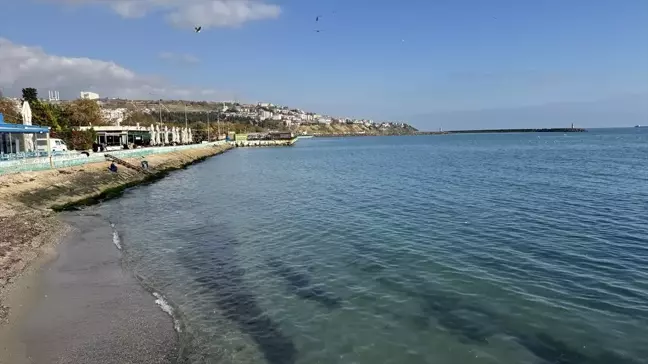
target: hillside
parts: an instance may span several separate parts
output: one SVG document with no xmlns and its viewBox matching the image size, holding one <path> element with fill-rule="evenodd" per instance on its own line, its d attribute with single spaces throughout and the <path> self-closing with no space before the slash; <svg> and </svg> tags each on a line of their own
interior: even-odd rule
<svg viewBox="0 0 648 364">
<path fill-rule="evenodd" d="M 413 134 L 417 129 L 404 127 L 392 126 L 383 128 L 376 126 L 371 126 L 351 124 L 339 124 L 323 125 L 317 124 L 315 125 L 301 125 L 294 130 L 299 134 L 316 135 L 402 135 Z"/>
<path fill-rule="evenodd" d="M 101 106 L 106 109 L 118 109 L 122 108 L 132 110 L 157 110 L 160 103 L 164 112 L 183 112 L 184 114 L 186 104 L 186 111 L 189 113 L 204 112 L 221 110 L 224 105 L 231 107 L 234 103 L 229 103 L 205 101 L 167 100 L 163 100 L 160 102 L 156 100 L 138 100 L 116 99 L 102 99 L 100 102 Z"/>
<path fill-rule="evenodd" d="M 165 123 L 182 124 L 187 123 L 198 129 L 205 129 L 208 122 L 220 121 L 226 129 L 239 132 L 250 132 L 268 130 L 289 130 L 299 134 L 326 135 L 390 135 L 411 134 L 418 131 L 408 124 L 401 122 L 375 122 L 371 120 L 336 117 L 268 103 L 246 104 L 223 102 L 173 100 L 139 100 L 105 99 L 100 101 L 101 106 L 104 110 L 117 112 L 124 116 L 121 124 L 128 125 L 140 124 L 145 126 L 160 120 Z"/>
</svg>

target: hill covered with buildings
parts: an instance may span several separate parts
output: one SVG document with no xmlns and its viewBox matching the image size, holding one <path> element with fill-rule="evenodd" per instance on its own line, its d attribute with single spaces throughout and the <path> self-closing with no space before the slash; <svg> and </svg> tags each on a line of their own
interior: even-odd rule
<svg viewBox="0 0 648 364">
<path fill-rule="evenodd" d="M 148 125 L 155 122 L 174 123 L 203 124 L 216 122 L 235 124 L 245 132 L 267 130 L 288 130 L 301 134 L 341 134 L 398 135 L 415 133 L 416 129 L 404 122 L 378 121 L 326 115 L 287 106 L 277 105 L 270 103 L 244 104 L 233 102 L 218 102 L 175 100 L 161 100 L 157 101 L 147 100 L 99 99 L 99 103 L 106 122 L 117 124 L 133 125 L 138 123 L 142 125 Z"/>
<path fill-rule="evenodd" d="M 0 111 L 9 123 L 22 123 L 21 108 L 23 100 L 28 101 L 31 107 L 34 124 L 51 127 L 53 135 L 66 140 L 69 145 L 83 149 L 92 144 L 94 137 L 90 129 L 81 127 L 111 125 L 118 126 L 163 124 L 170 127 L 177 126 L 181 127 L 188 126 L 194 131 L 194 136 L 196 141 L 211 140 L 228 132 L 243 133 L 271 131 L 289 131 L 299 135 L 332 136 L 357 135 L 403 135 L 417 133 L 416 129 L 405 122 L 377 121 L 327 115 L 292 107 L 267 103 L 246 104 L 235 102 L 221 102 L 178 100 L 135 100 L 111 98 L 101 98 L 95 93 L 81 91 L 80 98 L 73 100 L 59 100 L 57 92 L 46 99 L 39 97 L 38 90 L 31 88 L 24 88 L 22 98 L 0 98 Z"/>
</svg>

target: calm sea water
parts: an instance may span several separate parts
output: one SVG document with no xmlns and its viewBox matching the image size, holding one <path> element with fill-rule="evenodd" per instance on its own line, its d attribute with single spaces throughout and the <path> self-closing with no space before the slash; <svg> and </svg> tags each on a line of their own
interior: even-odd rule
<svg viewBox="0 0 648 364">
<path fill-rule="evenodd" d="M 600 364 L 648 363 L 648 132 L 640 129 L 596 130 L 580 134 L 517 134 L 300 140 L 294 148 L 239 149 L 174 174 L 156 184 L 134 189 L 122 198 L 94 208 L 116 226 L 124 248 L 126 264 L 174 306 L 182 323 L 183 355 L 194 363 L 358 363 L 514 364 L 525 363 Z"/>
</svg>

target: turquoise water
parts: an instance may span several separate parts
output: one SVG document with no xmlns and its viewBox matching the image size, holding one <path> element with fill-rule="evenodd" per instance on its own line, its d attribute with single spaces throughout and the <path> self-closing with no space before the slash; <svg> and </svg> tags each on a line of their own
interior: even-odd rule
<svg viewBox="0 0 648 364">
<path fill-rule="evenodd" d="M 182 325 L 183 356 L 192 363 L 361 363 L 505 363 L 619 364 L 648 362 L 648 133 L 638 128 L 567 134 L 495 134 L 300 140 L 294 148 L 238 149 L 182 171 L 152 185 L 141 187 L 96 209 L 117 227 L 125 253 L 125 262 L 148 285 L 165 296 L 175 308 Z"/>
</svg>

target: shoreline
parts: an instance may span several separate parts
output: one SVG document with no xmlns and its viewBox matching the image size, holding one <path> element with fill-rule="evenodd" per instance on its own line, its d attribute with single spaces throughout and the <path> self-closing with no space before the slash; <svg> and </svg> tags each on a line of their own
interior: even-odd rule
<svg viewBox="0 0 648 364">
<path fill-rule="evenodd" d="M 62 288 L 66 287 L 65 281 L 56 271 L 63 262 L 67 262 L 67 270 L 81 269 L 75 278 L 80 281 L 91 277 L 91 273 L 81 268 L 82 260 L 65 260 L 72 252 L 70 246 L 79 240 L 78 232 L 60 212 L 76 210 L 121 196 L 125 190 L 160 180 L 174 171 L 183 169 L 232 149 L 232 145 L 220 145 L 147 156 L 152 173 L 145 174 L 120 165 L 117 173 L 108 172 L 108 162 L 91 163 L 80 166 L 36 172 L 25 172 L 0 176 L 0 228 L 7 232 L 0 242 L 0 343 L 0 364 L 29 363 L 33 352 L 40 354 L 47 363 L 54 359 L 56 349 L 41 349 L 42 345 L 26 345 L 18 331 L 26 333 L 29 319 L 37 309 L 44 312 L 41 326 L 46 326 L 48 321 L 54 321 L 57 316 L 51 313 L 52 309 L 60 309 L 85 300 L 86 305 L 77 307 L 76 311 L 63 311 L 70 321 L 97 306 L 104 307 L 100 317 L 106 322 L 85 329 L 91 331 L 103 327 L 115 317 L 122 317 L 123 326 L 138 322 L 130 331 L 135 332 L 141 327 L 155 328 L 141 333 L 142 341 L 151 345 L 133 343 L 131 353 L 140 352 L 144 361 L 131 357 L 121 357 L 128 362 L 170 362 L 168 348 L 172 345 L 177 356 L 179 339 L 174 328 L 173 316 L 166 313 L 163 298 L 143 285 L 133 272 L 122 266 L 122 252 L 111 242 L 108 246 L 112 254 L 101 244 L 86 244 L 85 251 L 105 249 L 87 254 L 91 259 L 84 262 L 106 270 L 104 276 L 94 275 L 98 279 L 113 277 L 121 272 L 120 279 L 107 284 L 119 288 L 110 295 L 103 295 L 103 301 L 92 301 L 92 284 L 82 285 L 67 298 L 59 295 L 59 303 L 53 306 L 48 297 L 53 297 Z M 57 338 L 61 351 L 66 345 L 79 344 L 77 332 L 68 330 L 68 335 L 63 337 L 55 330 L 48 336 Z M 124 330 L 114 330 L 102 335 L 108 335 L 105 342 L 115 339 L 109 349 L 122 351 Z M 120 299 L 121 305 L 112 306 L 104 304 L 115 299 Z M 117 298 L 121 289 L 125 289 L 130 294 Z M 96 343 L 85 342 L 86 349 L 90 351 Z M 105 363 L 114 361 L 94 359 L 90 362 Z M 46 332 L 47 327 L 42 327 L 31 333 Z M 132 158 L 129 162 L 138 165 L 140 159 Z M 66 327 L 69 321 L 55 328 Z M 74 360 L 64 362 L 80 362 L 78 357 Z M 89 331 L 86 337 L 94 337 Z"/>
<path fill-rule="evenodd" d="M 331 138 L 354 137 L 368 137 L 391 136 L 411 136 L 434 135 L 468 134 L 492 134 L 515 133 L 570 133 L 587 132 L 587 129 L 579 128 L 543 128 L 539 129 L 489 129 L 442 131 L 419 131 L 410 133 L 392 134 L 359 134 L 355 133 L 339 134 L 313 134 L 313 138 Z"/>
<path fill-rule="evenodd" d="M 140 284 L 133 271 L 124 266 L 122 252 L 113 245 L 113 227 L 105 217 L 98 214 L 91 208 L 82 211 L 62 214 L 61 220 L 72 226 L 72 230 L 56 248 L 57 257 L 41 268 L 40 284 L 28 309 L 28 314 L 16 321 L 21 333 L 13 341 L 21 341 L 24 354 L 34 363 L 95 363 L 99 364 L 118 363 L 146 364 L 151 363 L 171 363 L 176 361 L 179 353 L 179 336 L 175 329 L 173 320 L 155 295 Z"/>
</svg>

